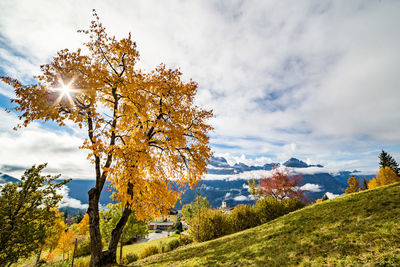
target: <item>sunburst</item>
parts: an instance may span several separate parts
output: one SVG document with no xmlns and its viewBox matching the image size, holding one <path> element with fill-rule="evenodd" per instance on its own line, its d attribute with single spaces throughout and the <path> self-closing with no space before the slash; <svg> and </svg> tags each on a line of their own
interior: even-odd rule
<svg viewBox="0 0 400 267">
<path fill-rule="evenodd" d="M 72 95 L 77 91 L 76 89 L 72 88 L 72 85 L 74 81 L 72 78 L 66 85 L 62 79 L 60 79 L 59 82 L 60 86 L 55 88 L 54 91 L 59 92 L 59 95 L 55 102 L 55 105 L 58 105 L 64 97 L 66 97 L 70 105 L 73 105 Z"/>
</svg>

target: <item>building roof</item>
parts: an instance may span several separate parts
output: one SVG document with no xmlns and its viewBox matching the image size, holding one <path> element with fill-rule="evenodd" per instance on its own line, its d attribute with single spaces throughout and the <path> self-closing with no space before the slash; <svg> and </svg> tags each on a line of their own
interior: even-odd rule
<svg viewBox="0 0 400 267">
<path fill-rule="evenodd" d="M 169 221 L 167 222 L 150 222 L 150 225 L 156 225 L 158 226 L 167 225 L 169 226 L 174 224 L 174 222 Z"/>
</svg>

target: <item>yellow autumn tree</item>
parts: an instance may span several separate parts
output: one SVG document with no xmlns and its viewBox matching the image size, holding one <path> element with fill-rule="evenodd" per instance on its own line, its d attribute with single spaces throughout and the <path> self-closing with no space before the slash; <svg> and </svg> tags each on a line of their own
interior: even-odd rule
<svg viewBox="0 0 400 267">
<path fill-rule="evenodd" d="M 360 190 L 357 178 L 356 177 L 352 175 L 348 180 L 349 187 L 345 189 L 345 194 L 348 194 L 360 191 Z"/>
<path fill-rule="evenodd" d="M 400 181 L 400 177 L 389 167 L 381 167 L 379 171 L 379 172 L 376 173 L 376 178 L 371 179 L 368 184 L 368 189 L 370 189 L 385 185 L 387 185 Z"/>
<path fill-rule="evenodd" d="M 54 121 L 63 127 L 67 120 L 86 130 L 87 136 L 81 148 L 90 151 L 88 157 L 94 165 L 96 184 L 89 192 L 89 227 L 91 247 L 91 266 L 102 266 L 116 263 L 116 249 L 124 227 L 133 209 L 138 220 L 166 214 L 179 198 L 181 190 L 187 185 L 194 186 L 206 171 L 207 162 L 211 156 L 208 133 L 212 128 L 207 121 L 213 116 L 211 111 L 205 110 L 195 105 L 194 101 L 198 85 L 193 80 L 183 81 L 181 72 L 177 69 L 170 69 L 162 64 L 152 71 L 144 72 L 136 67 L 139 57 L 135 42 L 131 39 L 131 34 L 120 40 L 107 34 L 95 11 L 94 18 L 89 29 L 80 31 L 90 37 L 84 50 L 69 51 L 68 49 L 60 50 L 51 63 L 41 66 L 42 74 L 36 77 L 38 83 L 31 85 L 23 85 L 18 80 L 8 77 L 0 77 L 4 82 L 14 87 L 16 98 L 11 100 L 16 104 L 15 110 L 21 114 L 22 123 L 18 127 L 26 126 L 34 120 Z M 124 211 L 112 234 L 107 250 L 102 251 L 102 240 L 99 225 L 99 198 L 107 180 L 118 190 L 118 200 L 123 203 Z"/>
<path fill-rule="evenodd" d="M 67 228 L 67 226 L 64 222 L 64 219 L 62 211 L 61 213 L 58 209 L 53 209 L 56 213 L 56 219 L 54 222 L 53 226 L 48 230 L 47 237 L 45 241 L 45 248 L 49 249 L 50 251 L 54 250 L 57 246 L 58 241 Z"/>
<path fill-rule="evenodd" d="M 63 260 L 64 260 L 66 252 L 68 255 L 70 251 L 71 252 L 74 246 L 75 236 L 75 234 L 73 230 L 72 229 L 68 229 L 66 232 L 62 233 L 60 237 L 56 248 L 63 256 Z"/>
<path fill-rule="evenodd" d="M 78 234 L 82 236 L 85 236 L 89 231 L 89 215 L 86 213 L 80 222 L 79 221 L 78 228 Z"/>
<path fill-rule="evenodd" d="M 400 179 L 394 171 L 394 170 L 389 167 L 381 167 L 378 173 L 377 174 L 377 178 L 380 182 L 381 185 L 387 185 L 400 181 Z"/>
<path fill-rule="evenodd" d="M 371 189 L 376 188 L 380 186 L 381 186 L 380 181 L 376 178 L 375 177 L 371 179 L 368 183 L 368 189 Z"/>
<path fill-rule="evenodd" d="M 53 254 L 53 250 L 55 250 L 57 246 L 59 240 L 61 236 L 65 231 L 67 227 L 64 221 L 63 213 L 61 212 L 56 208 L 52 208 L 51 210 L 55 213 L 55 219 L 52 226 L 47 229 L 46 233 L 46 237 L 45 241 L 38 254 L 36 262 L 37 266 L 39 264 L 41 256 L 43 249 L 48 250 L 47 259 L 51 261 Z"/>
</svg>

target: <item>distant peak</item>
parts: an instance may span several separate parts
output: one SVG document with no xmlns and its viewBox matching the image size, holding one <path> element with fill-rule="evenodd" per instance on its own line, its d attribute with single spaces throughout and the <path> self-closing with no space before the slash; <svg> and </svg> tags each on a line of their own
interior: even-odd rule
<svg viewBox="0 0 400 267">
<path fill-rule="evenodd" d="M 310 165 L 301 160 L 292 157 L 287 161 L 284 163 L 283 164 L 284 166 L 289 167 L 300 168 L 317 167 L 322 168 L 323 166 L 319 164 L 315 165 Z"/>
<path fill-rule="evenodd" d="M 212 156 L 210 160 L 211 161 L 215 161 L 227 163 L 227 161 L 224 157 L 220 157 Z"/>
<path fill-rule="evenodd" d="M 283 166 L 289 167 L 306 168 L 310 166 L 306 163 L 296 158 L 290 158 L 289 160 L 282 164 L 285 165 Z"/>
</svg>

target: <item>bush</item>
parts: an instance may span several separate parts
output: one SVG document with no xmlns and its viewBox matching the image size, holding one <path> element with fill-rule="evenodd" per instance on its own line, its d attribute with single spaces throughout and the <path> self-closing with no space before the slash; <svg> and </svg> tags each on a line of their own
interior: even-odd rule
<svg viewBox="0 0 400 267">
<path fill-rule="evenodd" d="M 276 218 L 305 206 L 304 203 L 297 199 L 291 198 L 280 200 L 271 197 L 267 197 L 258 201 L 255 206 L 239 205 L 233 209 L 229 215 L 220 210 L 208 209 L 203 209 L 188 222 L 189 226 L 189 233 L 191 238 L 197 241 L 201 242 L 214 239 L 228 234 L 244 230 L 270 221 Z"/>
<path fill-rule="evenodd" d="M 167 248 L 167 246 L 165 242 L 164 241 L 160 241 L 159 246 L 159 252 L 163 253 L 168 251 Z"/>
<path fill-rule="evenodd" d="M 130 263 L 138 260 L 138 258 L 137 254 L 133 253 L 129 253 L 125 256 L 124 261 L 125 264 L 129 264 Z"/>
<path fill-rule="evenodd" d="M 75 258 L 74 263 L 74 267 L 85 267 L 89 266 L 90 262 L 90 257 L 83 257 L 79 258 Z"/>
<path fill-rule="evenodd" d="M 267 197 L 265 198 L 260 200 L 256 203 L 255 207 L 258 217 L 260 224 L 262 224 L 270 221 L 274 219 L 287 213 L 283 201 L 278 200 L 272 197 Z"/>
<path fill-rule="evenodd" d="M 159 248 L 158 250 L 157 246 L 152 245 L 147 247 L 140 253 L 139 258 L 142 259 L 152 255 L 158 254 L 159 252 Z"/>
<path fill-rule="evenodd" d="M 178 239 L 174 239 L 168 242 L 166 248 L 167 246 L 167 251 L 171 251 L 175 249 L 180 246 L 180 243 Z"/>
<path fill-rule="evenodd" d="M 258 201 L 255 206 L 256 211 L 261 224 L 268 222 L 272 220 L 288 213 L 304 207 L 306 205 L 298 199 L 294 198 L 289 198 L 282 200 L 278 200 L 272 197 L 268 197 Z"/>
<path fill-rule="evenodd" d="M 89 266 L 90 262 L 90 257 L 83 257 L 79 258 L 75 258 L 74 261 L 74 267 L 85 267 Z M 70 260 L 64 260 L 48 264 L 48 265 L 45 266 L 54 267 L 70 267 L 72 263 L 72 259 L 68 259 Z"/>
<path fill-rule="evenodd" d="M 246 205 L 237 205 L 232 211 L 230 215 L 231 222 L 233 231 L 236 232 L 244 230 L 250 228 L 254 227 L 260 224 L 259 221 L 256 210 L 254 207 Z"/>
<path fill-rule="evenodd" d="M 78 244 L 77 248 L 75 252 L 75 256 L 77 257 L 89 255 L 91 251 L 90 250 L 90 240 L 88 239 Z"/>
<path fill-rule="evenodd" d="M 229 216 L 220 210 L 208 209 L 205 208 L 200 211 L 200 213 L 192 218 L 189 222 L 189 231 L 190 235 L 194 240 L 202 242 L 213 239 L 232 233 L 232 229 L 230 221 Z"/>
<path fill-rule="evenodd" d="M 193 242 L 193 241 L 190 237 L 186 235 L 182 235 L 179 239 L 180 244 L 181 246 L 189 244 Z"/>
<path fill-rule="evenodd" d="M 287 198 L 289 199 L 285 199 L 282 201 L 284 205 L 286 210 L 285 214 L 302 208 L 305 207 L 305 204 L 300 200 L 296 198 Z"/>
</svg>

